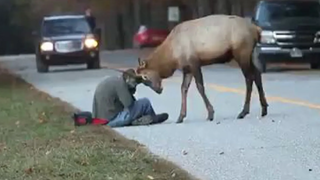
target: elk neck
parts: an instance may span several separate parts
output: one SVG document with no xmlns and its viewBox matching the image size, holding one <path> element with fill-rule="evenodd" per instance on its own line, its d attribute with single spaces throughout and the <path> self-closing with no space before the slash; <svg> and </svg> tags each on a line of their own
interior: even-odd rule
<svg viewBox="0 0 320 180">
<path fill-rule="evenodd" d="M 148 62 L 148 69 L 150 69 L 154 70 L 158 72 L 160 77 L 163 79 L 170 77 L 171 77 L 177 68 L 177 61 L 173 58 L 172 53 L 172 49 L 166 44 L 168 43 L 164 43 L 159 46 L 156 49 L 149 57 L 147 60 Z"/>
</svg>

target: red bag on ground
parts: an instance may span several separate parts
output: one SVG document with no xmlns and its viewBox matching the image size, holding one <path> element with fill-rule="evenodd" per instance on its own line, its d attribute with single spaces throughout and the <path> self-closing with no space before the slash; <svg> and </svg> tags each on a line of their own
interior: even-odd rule
<svg viewBox="0 0 320 180">
<path fill-rule="evenodd" d="M 96 118 L 92 118 L 92 113 L 87 111 L 82 111 L 84 112 L 77 112 L 73 114 L 74 125 L 77 126 L 81 126 L 89 124 L 98 125 L 105 125 L 109 123 L 109 121 L 105 119 Z"/>
</svg>

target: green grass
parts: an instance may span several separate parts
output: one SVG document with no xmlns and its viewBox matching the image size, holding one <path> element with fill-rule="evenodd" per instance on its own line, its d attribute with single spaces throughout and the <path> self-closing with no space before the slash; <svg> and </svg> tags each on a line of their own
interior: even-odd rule
<svg viewBox="0 0 320 180">
<path fill-rule="evenodd" d="M 11 75 L 6 70 L 0 69 L 0 179 L 17 180 L 58 180 L 62 179 L 75 180 L 131 180 L 166 179 L 186 180 L 191 179 L 189 175 L 170 163 L 153 156 L 144 148 L 136 142 L 128 140 L 121 136 L 111 129 L 107 129 L 100 126 L 86 126 L 79 128 L 75 128 L 71 119 L 71 115 L 75 110 L 64 102 L 51 98 L 47 94 L 37 91 L 30 85 L 18 78 Z"/>
</svg>

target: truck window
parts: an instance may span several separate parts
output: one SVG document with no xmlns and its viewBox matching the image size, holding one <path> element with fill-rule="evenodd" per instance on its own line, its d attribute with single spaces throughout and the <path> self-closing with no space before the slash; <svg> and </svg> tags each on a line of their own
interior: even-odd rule
<svg viewBox="0 0 320 180">
<path fill-rule="evenodd" d="M 61 19 L 47 20 L 43 22 L 42 28 L 42 32 L 43 36 L 57 36 L 71 34 L 83 34 L 90 33 L 91 30 L 89 25 L 85 18 L 72 18 L 68 19 Z"/>
<path fill-rule="evenodd" d="M 319 18 L 320 16 L 320 6 L 318 2 L 281 2 L 277 1 L 279 2 L 267 2 L 261 3 L 255 19 L 256 19 L 256 21 L 264 22 L 275 21 L 280 20 L 284 18 Z"/>
</svg>

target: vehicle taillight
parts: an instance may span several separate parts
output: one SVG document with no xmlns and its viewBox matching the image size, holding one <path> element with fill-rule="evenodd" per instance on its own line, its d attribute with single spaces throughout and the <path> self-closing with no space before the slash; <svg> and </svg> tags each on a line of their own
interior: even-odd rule
<svg viewBox="0 0 320 180">
<path fill-rule="evenodd" d="M 147 39 L 148 38 L 146 34 L 144 34 L 140 36 L 141 40 L 143 41 Z"/>
</svg>

